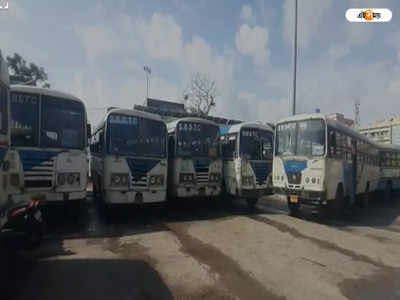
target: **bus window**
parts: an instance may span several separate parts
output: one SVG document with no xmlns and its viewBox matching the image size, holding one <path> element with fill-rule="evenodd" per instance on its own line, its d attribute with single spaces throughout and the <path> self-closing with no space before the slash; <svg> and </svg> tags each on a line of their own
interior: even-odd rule
<svg viewBox="0 0 400 300">
<path fill-rule="evenodd" d="M 224 141 L 222 141 L 222 153 L 224 158 L 234 158 L 236 155 L 236 135 L 234 134 L 230 134 L 232 135 L 226 135 Z"/>
<path fill-rule="evenodd" d="M 7 101 L 5 101 L 7 98 L 7 89 L 4 87 L 0 85 L 0 99 L 2 99 L 2 101 L 0 101 L 0 134 L 7 134 L 7 133 L 8 125 L 7 127 L 8 119 L 8 113 L 7 115 L 8 108 Z"/>
</svg>

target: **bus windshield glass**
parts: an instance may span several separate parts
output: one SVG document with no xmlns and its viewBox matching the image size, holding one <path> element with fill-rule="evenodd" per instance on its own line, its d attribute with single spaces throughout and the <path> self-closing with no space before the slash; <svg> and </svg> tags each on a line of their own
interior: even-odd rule
<svg viewBox="0 0 400 300">
<path fill-rule="evenodd" d="M 42 147 L 68 148 L 83 149 L 85 141 L 84 138 L 85 126 L 84 122 L 85 118 L 83 105 L 79 102 L 75 101 L 47 96 L 42 96 L 41 127 L 41 131 L 40 142 Z"/>
<path fill-rule="evenodd" d="M 164 123 L 156 120 L 147 119 L 134 116 L 118 114 L 111 114 L 108 118 L 107 137 L 108 135 L 108 151 L 112 154 L 138 156 L 162 158 L 166 157 L 166 127 Z"/>
<path fill-rule="evenodd" d="M 85 130 L 85 117 L 83 105 L 79 102 L 72 100 L 50 96 L 42 95 L 41 109 L 39 114 L 39 95 L 35 94 L 13 92 L 11 99 L 11 142 L 13 146 L 73 149 L 83 149 L 85 144 L 84 136 Z"/>
<path fill-rule="evenodd" d="M 256 128 L 242 128 L 240 138 L 240 156 L 249 160 L 272 160 L 272 148 L 273 150 L 272 141 L 272 133 L 267 131 Z"/>
<path fill-rule="evenodd" d="M 8 101 L 7 103 L 8 98 L 7 96 L 8 92 L 7 88 L 2 84 L 0 84 L 0 134 L 7 134 L 8 128 Z"/>
<path fill-rule="evenodd" d="M 211 124 L 206 124 L 200 123 L 183 121 L 178 123 L 177 130 L 177 156 L 204 157 L 215 157 L 219 156 L 219 127 Z"/>
<path fill-rule="evenodd" d="M 276 138 L 276 155 L 285 156 L 291 156 L 295 155 L 312 157 L 313 156 L 323 156 L 325 153 L 325 124 L 323 120 L 319 119 L 315 119 L 311 120 L 306 120 L 284 123 L 277 125 Z"/>
</svg>

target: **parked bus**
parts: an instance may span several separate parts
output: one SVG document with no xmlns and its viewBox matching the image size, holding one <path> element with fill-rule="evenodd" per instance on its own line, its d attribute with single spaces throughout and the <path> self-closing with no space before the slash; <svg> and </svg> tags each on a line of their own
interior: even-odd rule
<svg viewBox="0 0 400 300">
<path fill-rule="evenodd" d="M 392 145 L 380 145 L 379 154 L 380 152 L 380 178 L 378 186 L 378 190 L 384 193 L 384 200 L 393 200 L 393 193 L 400 189 L 400 146 Z"/>
<path fill-rule="evenodd" d="M 221 195 L 222 175 L 222 161 L 220 155 L 220 145 L 219 141 L 220 135 L 218 125 L 211 121 L 198 118 L 182 118 L 168 124 L 169 146 L 168 191 L 169 198 L 198 198 L 205 197 L 209 198 Z"/>
<path fill-rule="evenodd" d="M 67 203 L 80 205 L 86 194 L 88 168 L 87 149 L 87 139 L 90 129 L 87 123 L 86 109 L 83 102 L 78 98 L 69 94 L 51 89 L 19 85 L 12 85 L 11 90 L 11 145 L 18 153 L 17 157 L 18 165 L 20 166 L 18 176 L 12 184 L 18 192 L 14 197 L 27 201 L 34 195 L 39 197 L 49 203 Z"/>
<path fill-rule="evenodd" d="M 95 196 L 99 198 L 104 205 L 109 206 L 113 204 L 124 204 L 133 203 L 137 204 L 162 202 L 166 200 L 167 186 L 167 134 L 166 125 L 159 116 L 139 111 L 115 108 L 108 111 L 105 117 L 93 132 L 90 146 L 91 154 L 91 171 Z"/>
<path fill-rule="evenodd" d="M 232 196 L 245 198 L 249 207 L 254 207 L 260 196 L 267 195 L 272 193 L 272 178 L 271 178 L 273 154 L 273 130 L 270 126 L 252 122 L 246 122 L 240 124 L 234 125 L 224 134 L 221 137 L 221 143 L 223 162 L 224 191 L 228 197 Z"/>
<path fill-rule="evenodd" d="M 367 205 L 370 193 L 377 189 L 380 171 L 378 146 L 367 138 L 354 130 L 320 114 L 312 114 L 310 115 L 296 115 L 280 121 L 276 124 L 275 139 L 275 147 L 273 165 L 273 185 L 276 192 L 287 196 L 288 206 L 292 214 L 296 214 L 302 204 L 320 208 L 324 213 L 339 215 L 343 213 L 347 207 L 355 203 L 356 197 L 363 205 Z"/>
<path fill-rule="evenodd" d="M 0 176 L 3 182 L 7 182 L 7 184 L 0 184 L 0 229 L 7 221 L 7 214 L 12 205 L 12 204 L 9 198 L 8 182 L 10 169 L 15 170 L 15 162 L 10 164 L 8 155 L 10 155 L 9 150 L 10 143 L 9 130 L 9 79 L 7 63 L 3 58 L 0 51 Z"/>
</svg>

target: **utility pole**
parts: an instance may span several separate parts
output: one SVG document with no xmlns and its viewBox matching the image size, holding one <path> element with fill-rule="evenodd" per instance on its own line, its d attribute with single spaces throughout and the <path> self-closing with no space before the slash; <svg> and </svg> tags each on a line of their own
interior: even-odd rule
<svg viewBox="0 0 400 300">
<path fill-rule="evenodd" d="M 295 1 L 295 7 L 294 26 L 294 34 L 293 61 L 293 78 L 292 97 L 292 115 L 296 115 L 296 82 L 297 62 L 297 14 L 298 16 L 297 7 L 297 0 L 293 0 Z"/>
<path fill-rule="evenodd" d="M 360 126 L 360 102 L 357 98 L 354 103 L 355 122 L 355 127 L 357 130 Z"/>
<path fill-rule="evenodd" d="M 149 78 L 151 74 L 151 68 L 149 66 L 145 65 L 143 68 L 146 74 L 147 91 L 147 97 L 146 99 L 150 98 L 149 97 Z"/>
</svg>

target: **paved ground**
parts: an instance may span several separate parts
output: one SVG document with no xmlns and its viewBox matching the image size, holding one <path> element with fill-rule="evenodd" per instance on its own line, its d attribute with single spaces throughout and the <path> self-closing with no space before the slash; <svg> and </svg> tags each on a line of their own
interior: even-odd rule
<svg viewBox="0 0 400 300">
<path fill-rule="evenodd" d="M 8 279 L 2 279 L 1 299 L 162 299 L 386 299 L 400 299 L 400 204 L 388 204 L 375 202 L 370 209 L 358 212 L 350 219 L 338 221 L 323 221 L 311 212 L 305 212 L 299 219 L 288 216 L 285 203 L 278 197 L 270 197 L 262 200 L 255 211 L 249 212 L 241 202 L 235 203 L 231 208 L 211 204 L 191 203 L 176 207 L 116 208 L 106 216 L 89 200 L 81 215 L 77 217 L 73 212 L 52 209 L 47 236 L 42 246 L 33 252 L 19 254 L 15 259 L 2 255 L 2 270 L 8 269 Z"/>
</svg>

